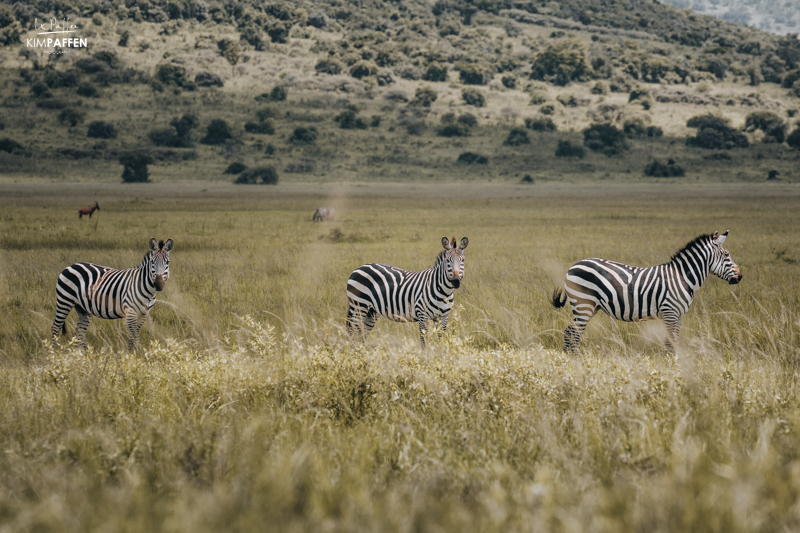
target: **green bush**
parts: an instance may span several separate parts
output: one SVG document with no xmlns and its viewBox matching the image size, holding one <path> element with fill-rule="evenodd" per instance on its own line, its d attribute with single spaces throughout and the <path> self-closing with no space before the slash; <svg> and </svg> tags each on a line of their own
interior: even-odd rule
<svg viewBox="0 0 800 533">
<path fill-rule="evenodd" d="M 263 134 L 268 134 L 270 135 L 275 133 L 275 129 L 273 124 L 271 120 L 267 120 L 259 122 L 247 122 L 244 127 L 245 131 L 250 133 Z"/>
<path fill-rule="evenodd" d="M 648 126 L 646 129 L 646 136 L 649 137 L 654 138 L 658 138 L 663 136 L 663 131 L 660 127 L 656 126 Z"/>
<path fill-rule="evenodd" d="M 685 173 L 681 167 L 675 164 L 674 160 L 670 159 L 666 165 L 656 160 L 653 161 L 645 166 L 644 172 L 646 176 L 655 177 L 683 177 Z"/>
<path fill-rule="evenodd" d="M 530 144 L 530 139 L 525 129 L 519 128 L 513 128 L 510 132 L 503 144 L 507 146 L 519 146 L 525 144 Z"/>
<path fill-rule="evenodd" d="M 336 61 L 332 59 L 325 58 L 318 61 L 315 66 L 315 71 L 322 74 L 337 75 L 341 73 L 342 69 L 341 64 Z"/>
<path fill-rule="evenodd" d="M 437 132 L 437 136 L 448 137 L 464 137 L 469 135 L 469 128 L 462 124 L 453 123 L 446 125 Z"/>
<path fill-rule="evenodd" d="M 168 64 L 162 64 L 157 67 L 156 77 L 162 84 L 169 85 L 182 86 L 186 81 L 186 72 L 185 68 L 178 65 Z"/>
<path fill-rule="evenodd" d="M 408 104 L 412 106 L 425 107 L 430 107 L 433 102 L 438 98 L 436 91 L 429 87 L 420 87 L 416 89 L 414 99 Z"/>
<path fill-rule="evenodd" d="M 625 136 L 623 132 L 611 124 L 593 124 L 583 131 L 584 139 L 584 144 L 589 150 L 600 152 L 610 157 L 619 153 L 628 148 L 625 140 Z"/>
<path fill-rule="evenodd" d="M 234 162 L 227 167 L 223 173 L 226 174 L 239 174 L 246 170 L 247 170 L 247 166 L 240 162 Z"/>
<path fill-rule="evenodd" d="M 446 64 L 435 63 L 431 63 L 427 68 L 423 77 L 423 79 L 428 81 L 435 82 L 443 82 L 447 81 L 447 76 L 448 70 Z"/>
<path fill-rule="evenodd" d="M 257 167 L 244 170 L 234 181 L 235 184 L 257 184 L 257 183 L 274 185 L 277 184 L 279 179 L 278 174 L 274 167 L 270 166 L 264 166 L 262 167 Z"/>
<path fill-rule="evenodd" d="M 117 137 L 117 132 L 113 124 L 102 121 L 94 121 L 89 124 L 87 132 L 87 137 L 105 139 L 112 139 Z"/>
<path fill-rule="evenodd" d="M 79 86 L 76 92 L 79 96 L 86 97 L 98 97 L 98 92 L 96 87 L 88 83 L 86 83 Z"/>
<path fill-rule="evenodd" d="M 687 122 L 687 126 L 693 128 L 697 128 L 698 132 L 696 136 L 687 138 L 686 143 L 687 146 L 704 148 L 705 149 L 722 149 L 743 148 L 749 146 L 749 142 L 746 135 L 739 131 L 730 128 L 728 120 L 726 119 L 707 114 L 693 117 Z"/>
<path fill-rule="evenodd" d="M 800 127 L 798 127 L 787 136 L 786 140 L 787 144 L 794 149 L 800 150 Z"/>
<path fill-rule="evenodd" d="M 484 85 L 489 81 L 490 76 L 486 69 L 479 65 L 473 63 L 469 63 L 464 61 L 460 61 L 455 64 L 455 68 L 459 73 L 460 80 L 465 84 L 474 85 Z"/>
<path fill-rule="evenodd" d="M 19 143 L 9 138 L 0 139 L 0 150 L 8 153 L 12 153 L 15 151 L 19 151 L 23 150 L 23 146 Z"/>
<path fill-rule="evenodd" d="M 44 82 L 48 87 L 53 89 L 60 88 L 69 88 L 78 86 L 79 78 L 75 71 L 70 70 L 66 72 L 57 71 L 53 70 L 49 70 L 44 77 Z"/>
<path fill-rule="evenodd" d="M 37 98 L 51 98 L 52 94 L 48 87 L 45 83 L 41 82 L 35 82 L 31 87 L 31 93 Z"/>
<path fill-rule="evenodd" d="M 583 44 L 579 40 L 565 39 L 551 44 L 535 58 L 532 67 L 531 78 L 550 82 L 562 87 L 572 81 L 584 81 L 591 77 L 592 70 L 587 58 Z"/>
<path fill-rule="evenodd" d="M 479 154 L 471 152 L 465 152 L 460 154 L 457 160 L 457 163 L 470 165 L 471 164 L 477 164 L 484 165 L 488 164 L 488 158 Z"/>
<path fill-rule="evenodd" d="M 517 81 L 515 77 L 513 76 L 504 76 L 501 78 L 501 82 L 503 86 L 509 89 L 515 89 L 516 87 Z"/>
<path fill-rule="evenodd" d="M 745 129 L 747 131 L 762 130 L 765 134 L 764 142 L 774 142 L 783 143 L 786 137 L 786 124 L 779 116 L 773 113 L 764 111 L 759 111 L 748 114 L 746 118 Z"/>
<path fill-rule="evenodd" d="M 146 152 L 142 151 L 132 151 L 119 154 L 119 161 L 124 167 L 122 175 L 122 179 L 123 183 L 136 183 L 149 182 L 149 173 L 147 165 L 154 162 L 153 158 Z"/>
<path fill-rule="evenodd" d="M 67 101 L 59 99 L 47 99 L 36 102 L 36 106 L 41 109 L 52 110 L 59 110 L 67 108 L 70 105 Z"/>
<path fill-rule="evenodd" d="M 462 91 L 462 98 L 466 105 L 471 105 L 477 107 L 484 107 L 485 103 L 485 97 L 482 91 L 472 88 L 467 88 Z"/>
<path fill-rule="evenodd" d="M 334 117 L 334 121 L 338 123 L 341 129 L 365 129 L 368 127 L 365 121 L 356 115 L 354 111 L 350 110 L 346 110 Z"/>
<path fill-rule="evenodd" d="M 168 147 L 186 148 L 194 146 L 194 142 L 191 131 L 197 126 L 197 118 L 191 114 L 185 114 L 180 119 L 176 118 L 170 122 L 171 128 L 153 130 L 147 134 L 153 144 L 157 146 Z"/>
<path fill-rule="evenodd" d="M 67 124 L 71 127 L 75 126 L 79 123 L 83 122 L 85 116 L 85 112 L 71 107 L 67 107 L 60 112 L 58 116 L 58 119 L 61 124 Z"/>
<path fill-rule="evenodd" d="M 470 113 L 463 113 L 457 117 L 457 122 L 471 128 L 478 125 L 477 117 L 476 117 Z"/>
<path fill-rule="evenodd" d="M 538 117 L 534 118 L 525 118 L 525 127 L 534 131 L 547 132 L 556 131 L 557 129 L 556 125 L 553 120 L 548 117 Z"/>
<path fill-rule="evenodd" d="M 581 146 L 576 145 L 572 145 L 570 141 L 559 141 L 555 153 L 555 157 L 576 157 L 581 158 L 585 157 L 585 149 Z"/>
<path fill-rule="evenodd" d="M 300 145 L 306 145 L 314 143 L 318 137 L 318 133 L 315 127 L 299 127 L 294 130 L 288 141 L 293 144 Z"/>
<path fill-rule="evenodd" d="M 623 124 L 623 132 L 626 138 L 644 137 L 647 133 L 647 127 L 644 119 L 640 117 L 634 117 L 626 120 Z"/>
<path fill-rule="evenodd" d="M 235 139 L 226 121 L 219 119 L 213 119 L 207 127 L 206 134 L 200 141 L 202 144 L 211 145 L 221 145 L 230 139 Z"/>
<path fill-rule="evenodd" d="M 285 101 L 287 98 L 287 90 L 282 86 L 278 85 L 273 88 L 270 92 L 270 100 L 278 102 L 279 101 Z"/>
<path fill-rule="evenodd" d="M 350 75 L 355 78 L 360 79 L 364 78 L 364 77 L 376 75 L 378 72 L 378 67 L 374 62 L 365 60 L 360 60 L 355 63 L 350 69 Z"/>
<path fill-rule="evenodd" d="M 545 93 L 537 91 L 532 93 L 530 103 L 532 105 L 540 105 L 545 103 L 548 99 Z"/>
</svg>

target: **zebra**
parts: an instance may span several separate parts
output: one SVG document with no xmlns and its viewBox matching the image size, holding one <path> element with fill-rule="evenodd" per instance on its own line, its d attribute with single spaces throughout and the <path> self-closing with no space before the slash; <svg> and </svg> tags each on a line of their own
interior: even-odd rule
<svg viewBox="0 0 800 533">
<path fill-rule="evenodd" d="M 462 238 L 458 245 L 454 236 L 451 241 L 444 237 L 441 242 L 444 250 L 439 253 L 433 267 L 422 271 L 409 271 L 385 264 L 374 263 L 361 266 L 352 272 L 347 283 L 347 293 L 349 305 L 346 327 L 352 340 L 363 339 L 374 327 L 378 314 L 396 322 L 419 322 L 420 341 L 424 345 L 429 320 L 441 321 L 442 331 L 446 330 L 448 317 L 453 307 L 454 300 L 453 293 L 463 282 L 465 268 L 463 251 L 468 245 L 467 237 Z"/>
<path fill-rule="evenodd" d="M 675 253 L 669 262 L 662 265 L 642 268 L 596 258 L 582 260 L 573 265 L 567 272 L 565 285 L 556 289 L 553 294 L 552 305 L 557 308 L 563 307 L 568 299 L 572 309 L 573 322 L 564 332 L 563 351 L 568 352 L 576 351 L 582 334 L 589 321 L 599 309 L 620 321 L 640 321 L 658 318 L 663 320 L 667 328 L 666 349 L 673 354 L 677 347 L 682 316 L 687 312 L 695 294 L 711 272 L 731 284 L 738 284 L 742 278 L 742 273 L 723 244 L 728 234 L 727 230 L 722 236 L 717 233 L 700 235 Z"/>
<path fill-rule="evenodd" d="M 151 238 L 149 242 L 150 251 L 145 255 L 140 266 L 122 270 L 90 263 L 76 263 L 64 269 L 59 276 L 56 287 L 57 297 L 56 315 L 52 327 L 52 345 L 55 349 L 59 333 L 66 334 L 65 319 L 74 307 L 78 314 L 76 335 L 80 348 L 86 349 L 85 334 L 92 316 L 108 319 L 125 318 L 130 332 L 129 351 L 135 346 L 141 328 L 156 300 L 156 293 L 163 290 L 169 277 L 169 253 L 173 248 L 173 240 L 161 241 Z"/>
<path fill-rule="evenodd" d="M 331 207 L 319 207 L 316 211 L 312 218 L 313 222 L 329 221 L 333 221 L 335 217 L 335 208 Z"/>
</svg>

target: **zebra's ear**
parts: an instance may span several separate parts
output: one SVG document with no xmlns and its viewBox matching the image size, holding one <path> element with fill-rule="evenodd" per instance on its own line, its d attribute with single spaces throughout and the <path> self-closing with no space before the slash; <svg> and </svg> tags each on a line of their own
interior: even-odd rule
<svg viewBox="0 0 800 533">
<path fill-rule="evenodd" d="M 155 238 L 151 238 L 149 242 L 149 247 L 151 251 L 155 251 L 158 250 L 158 242 Z"/>
<path fill-rule="evenodd" d="M 467 247 L 468 243 L 469 242 L 467 237 L 463 237 L 460 242 L 459 246 L 457 247 L 461 250 L 463 250 Z"/>
<path fill-rule="evenodd" d="M 163 251 L 169 252 L 173 249 L 174 245 L 173 241 L 170 237 L 166 242 L 162 248 Z"/>
<path fill-rule="evenodd" d="M 722 244 L 723 244 L 726 239 L 729 232 L 729 230 L 725 230 L 727 231 L 721 236 L 718 236 L 715 240 L 716 243 L 721 245 Z M 715 236 L 717 236 L 719 232 L 715 232 Z"/>
<path fill-rule="evenodd" d="M 444 238 L 443 236 L 441 242 L 444 249 L 450 249 L 450 243 L 449 239 L 445 236 Z"/>
</svg>

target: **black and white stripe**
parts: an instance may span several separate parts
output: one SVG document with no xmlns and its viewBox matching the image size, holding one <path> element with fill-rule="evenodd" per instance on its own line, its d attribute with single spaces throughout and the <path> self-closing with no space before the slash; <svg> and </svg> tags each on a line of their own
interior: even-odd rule
<svg viewBox="0 0 800 533">
<path fill-rule="evenodd" d="M 92 316 L 108 319 L 125 318 L 130 332 L 129 349 L 133 348 L 137 340 L 139 331 L 155 302 L 157 292 L 163 290 L 166 282 L 169 278 L 169 253 L 173 248 L 173 240 L 161 241 L 151 238 L 149 244 L 150 250 L 144 257 L 140 266 L 123 270 L 119 270 L 90 263 L 76 263 L 64 269 L 59 276 L 57 283 L 57 307 L 55 319 L 52 326 L 53 346 L 56 344 L 59 332 L 66 333 L 65 319 L 74 307 L 78 314 L 76 334 L 80 347 L 85 348 L 85 334 Z"/>
<path fill-rule="evenodd" d="M 468 240 L 465 236 L 458 245 L 454 237 L 451 242 L 444 236 L 441 243 L 445 250 L 440 252 L 433 267 L 422 271 L 408 271 L 393 266 L 377 263 L 363 265 L 352 272 L 347 283 L 348 306 L 347 329 L 352 338 L 363 338 L 373 329 L 378 315 L 400 322 L 419 322 L 420 337 L 423 346 L 429 320 L 441 321 L 442 331 L 446 330 L 448 316 L 453 306 L 453 291 L 460 286 L 464 273 L 464 261 L 463 250 L 468 246 Z"/>
<path fill-rule="evenodd" d="M 602 259 L 586 259 L 578 262 L 568 270 L 564 287 L 554 290 L 552 304 L 558 308 L 563 307 L 569 299 L 573 315 L 573 323 L 564 331 L 564 351 L 573 351 L 577 348 L 586 325 L 599 309 L 621 321 L 637 321 L 659 318 L 664 320 L 667 330 L 666 348 L 674 353 L 677 345 L 682 316 L 687 312 L 695 294 L 711 272 L 731 284 L 737 283 L 743 278 L 739 268 L 722 245 L 728 234 L 727 230 L 721 237 L 716 231 L 713 235 L 701 235 L 674 254 L 670 262 L 662 265 L 644 268 L 630 266 Z"/>
</svg>

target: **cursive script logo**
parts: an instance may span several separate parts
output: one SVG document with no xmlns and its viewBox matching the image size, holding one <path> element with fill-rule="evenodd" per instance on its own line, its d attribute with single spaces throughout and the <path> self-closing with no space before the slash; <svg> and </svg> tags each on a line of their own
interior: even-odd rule
<svg viewBox="0 0 800 533">
<path fill-rule="evenodd" d="M 70 37 L 68 35 L 76 32 L 80 27 L 69 22 L 69 18 L 65 18 L 60 21 L 54 18 L 41 22 L 36 18 L 34 24 L 34 31 L 37 31 L 37 35 L 56 35 L 56 37 L 30 38 L 26 38 L 26 46 L 30 48 L 57 48 L 49 54 L 59 54 L 70 53 L 64 48 L 88 48 L 88 38 Z"/>
</svg>

